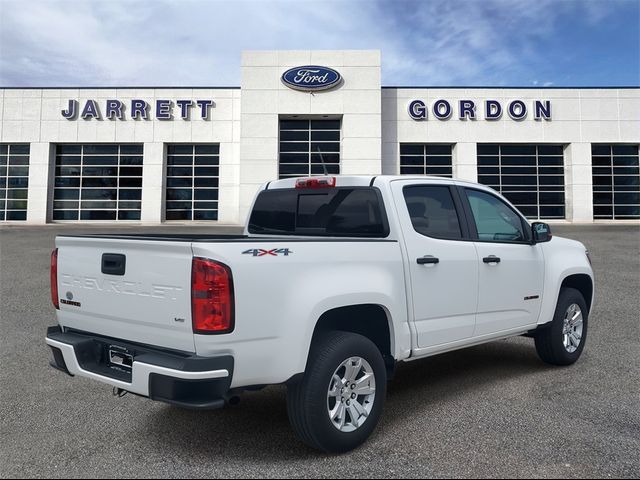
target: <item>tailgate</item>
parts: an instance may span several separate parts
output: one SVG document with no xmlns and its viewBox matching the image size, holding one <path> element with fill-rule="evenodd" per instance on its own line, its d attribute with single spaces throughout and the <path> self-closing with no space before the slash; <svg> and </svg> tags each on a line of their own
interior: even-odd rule
<svg viewBox="0 0 640 480">
<path fill-rule="evenodd" d="M 191 319 L 191 273 L 192 251 L 190 242 L 124 238 L 58 237 L 55 242 L 58 249 L 58 290 L 60 301 L 58 320 L 61 326 L 134 342 L 190 352 L 195 351 Z"/>
</svg>

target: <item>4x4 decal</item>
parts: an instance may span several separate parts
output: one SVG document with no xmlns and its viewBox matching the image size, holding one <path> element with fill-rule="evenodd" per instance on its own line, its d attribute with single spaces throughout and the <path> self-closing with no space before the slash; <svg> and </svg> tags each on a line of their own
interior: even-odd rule
<svg viewBox="0 0 640 480">
<path fill-rule="evenodd" d="M 271 256 L 277 256 L 281 255 L 288 256 L 293 253 L 289 248 L 280 248 L 278 249 L 273 249 L 269 250 L 263 249 L 250 249 L 241 253 L 251 255 L 254 257 Z"/>
</svg>

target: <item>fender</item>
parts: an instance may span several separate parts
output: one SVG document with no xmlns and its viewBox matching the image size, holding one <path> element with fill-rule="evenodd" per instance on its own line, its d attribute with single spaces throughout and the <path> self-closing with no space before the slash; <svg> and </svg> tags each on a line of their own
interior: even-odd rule
<svg viewBox="0 0 640 480">
<path fill-rule="evenodd" d="M 296 296 L 300 300 L 289 307 L 291 311 L 306 312 L 297 337 L 298 341 L 291 343 L 295 352 L 289 351 L 289 360 L 294 362 L 296 371 L 301 372 L 305 371 L 314 331 L 318 322 L 324 313 L 337 308 L 366 304 L 377 305 L 384 309 L 387 319 L 390 336 L 390 350 L 393 357 L 397 359 L 406 358 L 411 347 L 411 335 L 407 315 L 404 290 L 404 282 L 398 282 L 400 275 L 394 279 L 389 276 L 387 272 L 374 264 L 366 268 L 367 272 L 359 271 L 357 282 L 342 281 L 339 286 L 334 282 L 327 282 L 328 278 L 321 274 L 308 277 Z M 313 292 L 323 291 L 323 298 L 312 305 L 304 304 L 304 300 L 312 299 Z"/>
<path fill-rule="evenodd" d="M 572 275 L 581 274 L 588 275 L 591 279 L 592 286 L 595 295 L 595 286 L 593 270 L 586 256 L 586 248 L 582 243 L 559 237 L 555 237 L 550 242 L 542 244 L 546 265 L 543 294 L 543 300 L 537 324 L 542 325 L 551 322 L 556 308 L 561 286 L 565 279 Z M 594 302 L 592 297 L 590 311 L 592 310 Z"/>
</svg>

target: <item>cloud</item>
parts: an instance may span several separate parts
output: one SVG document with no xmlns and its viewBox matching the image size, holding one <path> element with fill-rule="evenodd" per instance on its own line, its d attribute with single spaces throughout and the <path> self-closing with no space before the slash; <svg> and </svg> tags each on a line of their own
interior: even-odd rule
<svg viewBox="0 0 640 480">
<path fill-rule="evenodd" d="M 400 60 L 390 62 L 385 54 L 385 67 L 392 67 L 386 73 L 387 82 L 396 83 L 398 79 L 416 77 L 415 69 L 419 65 L 420 76 L 427 79 L 427 85 L 453 84 L 472 85 L 482 84 L 495 85 L 515 83 L 526 84 L 530 74 L 546 62 L 549 52 L 538 48 L 541 44 L 557 35 L 558 30 L 570 28 L 571 24 L 559 25 L 560 21 L 582 18 L 581 14 L 585 15 L 585 21 L 596 23 L 612 12 L 615 8 L 606 9 L 595 6 L 582 11 L 579 2 L 551 0 L 513 0 L 450 2 L 436 1 L 416 3 L 401 0 L 396 2 L 378 2 L 379 7 L 385 14 L 380 16 L 386 23 L 398 25 L 394 55 Z M 596 4 L 605 2 L 585 2 Z"/>
<path fill-rule="evenodd" d="M 306 0 L 276 1 L 154 1 L 0 0 L 0 84 L 7 86 L 121 86 L 201 86 L 240 85 L 240 51 L 248 49 L 381 49 L 383 57 L 383 83 L 389 85 L 530 84 L 531 72 L 546 64 L 546 52 L 540 50 L 539 44 L 568 26 L 559 24 L 571 17 L 595 25 L 616 9 L 608 2 L 582 2 L 549 0 L 425 1 L 402 0 L 388 1 Z"/>
</svg>

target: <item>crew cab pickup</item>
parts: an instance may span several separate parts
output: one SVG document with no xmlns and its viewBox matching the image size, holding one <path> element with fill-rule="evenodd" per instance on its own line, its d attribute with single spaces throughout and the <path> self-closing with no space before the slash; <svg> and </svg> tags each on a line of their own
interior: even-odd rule
<svg viewBox="0 0 640 480">
<path fill-rule="evenodd" d="M 46 341 L 53 351 L 53 367 L 73 376 L 86 377 L 113 386 L 115 394 L 131 393 L 187 408 L 214 409 L 236 400 L 241 392 L 275 384 L 286 384 L 289 419 L 300 440 L 327 452 L 344 452 L 359 446 L 369 437 L 381 416 L 388 382 L 397 364 L 508 337 L 524 335 L 533 338 L 539 358 L 552 365 L 570 365 L 579 358 L 585 346 L 589 316 L 594 296 L 594 280 L 588 252 L 581 243 L 553 236 L 548 225 L 540 222 L 530 223 L 507 200 L 488 187 L 458 180 L 423 176 L 328 176 L 274 181 L 262 186 L 257 194 L 243 235 L 59 235 L 51 259 L 51 291 L 59 325 L 48 329 Z"/>
</svg>

